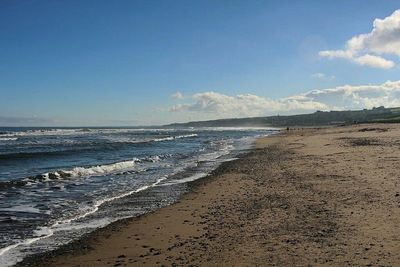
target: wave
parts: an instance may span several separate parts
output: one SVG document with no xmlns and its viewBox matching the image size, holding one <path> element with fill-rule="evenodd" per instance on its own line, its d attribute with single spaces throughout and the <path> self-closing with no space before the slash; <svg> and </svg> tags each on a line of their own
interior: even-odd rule
<svg viewBox="0 0 400 267">
<path fill-rule="evenodd" d="M 86 177 L 103 175 L 110 174 L 134 168 L 136 163 L 141 161 L 135 158 L 127 161 L 118 162 L 110 164 L 93 166 L 89 167 L 76 167 L 70 170 L 61 170 L 37 175 L 28 177 L 21 180 L 15 180 L 4 182 L 0 182 L 0 188 L 21 187 L 19 186 L 29 185 L 33 183 L 40 182 L 48 182 L 54 180 L 58 180 L 66 178 Z"/>
<path fill-rule="evenodd" d="M 130 170 L 136 167 L 137 163 L 148 162 L 157 162 L 161 160 L 171 156 L 170 153 L 166 155 L 156 155 L 140 158 L 134 158 L 131 160 L 118 162 L 110 164 L 93 166 L 89 167 L 76 167 L 71 170 L 61 171 L 56 172 L 52 173 L 47 173 L 40 175 L 46 180 L 52 179 L 67 178 L 82 177 L 99 176 L 109 174 L 121 174 L 121 171 Z"/>
<path fill-rule="evenodd" d="M 58 135 L 67 135 L 83 133 L 90 132 L 90 130 L 88 129 L 83 128 L 81 129 L 33 129 L 22 131 L 18 131 L 14 132 L 10 131 L 4 132 L 0 132 L 0 136 L 8 137 L 27 136 L 37 136 Z"/>
<path fill-rule="evenodd" d="M 80 142 L 74 143 L 63 141 L 65 143 L 59 144 L 61 149 L 57 150 L 24 152 L 10 153 L 0 154 L 0 160 L 8 160 L 29 159 L 35 157 L 35 158 L 39 157 L 58 156 L 79 152 L 96 151 L 107 149 L 114 149 L 126 145 L 133 145 L 147 144 L 152 142 L 156 142 L 171 141 L 176 139 L 189 138 L 197 137 L 197 134 L 186 134 L 188 135 L 171 136 L 160 138 L 156 138 L 144 140 L 137 140 L 121 139 L 109 140 L 109 142 Z M 7 140 L 17 140 L 17 138 L 7 138 Z M 45 144 L 39 144 L 41 146 Z M 2 139 L 0 137 L 0 142 Z"/>
<path fill-rule="evenodd" d="M 139 129 L 126 129 L 120 128 L 122 129 L 103 128 L 105 129 L 87 128 L 65 129 L 54 128 L 52 129 L 30 129 L 22 131 L 0 131 L 0 137 L 18 137 L 41 136 L 55 136 L 59 135 L 60 136 L 71 135 L 94 134 L 116 134 L 144 132 L 174 132 L 178 130 L 174 129 L 143 129 L 145 128 Z"/>
<path fill-rule="evenodd" d="M 3 137 L 5 138 L 0 138 L 0 142 L 3 141 L 15 141 L 19 139 L 16 137 Z"/>
<path fill-rule="evenodd" d="M 192 137 L 196 137 L 199 135 L 197 134 L 186 134 L 188 135 L 183 135 L 175 136 L 175 139 L 188 138 Z"/>
<path fill-rule="evenodd" d="M 84 218 L 98 211 L 101 205 L 112 201 L 132 195 L 156 186 L 160 184 L 160 183 L 168 178 L 165 175 L 164 177 L 158 179 L 151 184 L 142 186 L 134 190 L 123 193 L 119 195 L 113 196 L 95 201 L 93 206 L 90 209 L 83 213 L 67 219 L 61 220 L 56 222 L 52 225 L 44 227 L 37 228 L 34 232 L 36 236 L 31 238 L 26 239 L 3 248 L 0 248 L 0 256 L 2 257 L 8 252 L 21 246 L 28 246 L 42 239 L 48 238 L 54 235 L 57 230 L 61 228 L 62 231 L 62 226 L 67 225 L 74 221 Z M 19 261 L 11 254 L 11 259 L 14 261 L 13 264 L 17 263 Z"/>
<path fill-rule="evenodd" d="M 152 141 L 159 142 L 164 141 L 168 141 L 178 139 L 187 138 L 196 137 L 199 135 L 195 134 L 188 134 L 186 135 L 172 136 L 156 139 L 150 140 Z"/>
<path fill-rule="evenodd" d="M 27 185 L 31 185 L 40 182 L 47 182 L 69 178 L 87 177 L 109 175 L 109 174 L 122 175 L 131 174 L 137 172 L 142 172 L 146 170 L 138 168 L 137 163 L 154 163 L 173 156 L 170 154 L 165 155 L 157 155 L 149 156 L 141 158 L 134 158 L 131 160 L 124 161 L 108 164 L 85 167 L 75 167 L 69 170 L 57 170 L 57 171 L 40 174 L 21 179 L 2 182 L 0 182 L 0 189 L 5 189 L 15 187 L 22 187 Z"/>
<path fill-rule="evenodd" d="M 101 165 L 90 167 L 84 168 L 86 167 L 76 167 L 71 170 L 55 172 L 53 173 L 46 173 L 41 175 L 45 180 L 62 178 L 77 177 L 82 177 L 95 176 L 109 174 L 114 172 L 134 168 L 136 163 L 141 160 L 135 158 L 132 160 L 119 162 L 111 164 L 105 165 Z"/>
<path fill-rule="evenodd" d="M 153 142 L 173 141 L 173 140 L 177 139 L 188 138 L 196 137 L 199 135 L 195 134 L 186 134 L 188 135 L 170 136 L 169 136 L 158 138 L 138 139 L 140 140 L 125 137 L 115 138 L 110 138 L 111 144 L 141 144 L 141 143 L 145 144 Z"/>
</svg>

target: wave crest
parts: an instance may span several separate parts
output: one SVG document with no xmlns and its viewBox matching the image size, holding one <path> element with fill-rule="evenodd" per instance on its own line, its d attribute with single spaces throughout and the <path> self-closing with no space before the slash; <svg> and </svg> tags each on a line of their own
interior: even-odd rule
<svg viewBox="0 0 400 267">
<path fill-rule="evenodd" d="M 110 174 L 114 174 L 118 175 L 129 174 L 137 172 L 142 172 L 142 169 L 137 168 L 137 163 L 155 163 L 172 156 L 170 153 L 165 155 L 157 155 L 149 156 L 141 158 L 133 158 L 132 160 L 117 162 L 109 164 L 100 165 L 87 167 L 76 167 L 69 170 L 57 170 L 57 171 L 40 174 L 22 179 L 8 181 L 4 182 L 0 182 L 0 189 L 3 189 L 15 187 L 22 187 L 22 186 L 34 184 L 38 182 L 47 182 L 69 178 L 85 177 L 98 176 Z"/>
<path fill-rule="evenodd" d="M 188 134 L 186 135 L 172 136 L 156 139 L 152 140 L 156 142 L 167 141 L 178 139 L 187 138 L 196 137 L 199 135 L 195 134 Z"/>
</svg>

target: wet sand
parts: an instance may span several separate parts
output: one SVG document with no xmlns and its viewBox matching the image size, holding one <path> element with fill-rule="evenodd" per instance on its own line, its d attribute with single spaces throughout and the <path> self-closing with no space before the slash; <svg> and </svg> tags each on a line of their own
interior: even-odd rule
<svg viewBox="0 0 400 267">
<path fill-rule="evenodd" d="M 238 160 L 225 163 L 210 176 L 193 183 L 191 192 L 184 195 L 179 202 L 143 216 L 118 222 L 95 232 L 78 241 L 55 252 L 26 260 L 20 265 L 54 266 L 234 266 L 400 266 L 400 125 L 390 124 L 374 124 L 318 129 L 290 130 L 277 136 L 262 138 L 256 142 L 256 148 Z"/>
</svg>

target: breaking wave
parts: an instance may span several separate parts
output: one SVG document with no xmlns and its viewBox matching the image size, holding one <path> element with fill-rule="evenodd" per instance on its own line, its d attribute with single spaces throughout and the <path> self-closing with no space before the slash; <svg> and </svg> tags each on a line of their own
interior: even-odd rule
<svg viewBox="0 0 400 267">
<path fill-rule="evenodd" d="M 2 256 L 6 253 L 21 246 L 26 246 L 36 242 L 42 239 L 48 238 L 54 235 L 58 228 L 63 225 L 67 225 L 74 221 L 84 218 L 94 213 L 99 210 L 100 206 L 108 202 L 116 200 L 145 190 L 156 186 L 166 179 L 168 177 L 162 177 L 151 184 L 142 186 L 134 190 L 118 195 L 102 199 L 95 201 L 93 206 L 84 213 L 77 215 L 73 217 L 55 222 L 53 225 L 50 226 L 40 227 L 33 231 L 36 235 L 35 237 L 29 238 L 0 249 L 0 256 Z M 18 262 L 13 256 L 14 263 Z"/>
<path fill-rule="evenodd" d="M 178 139 L 187 138 L 196 137 L 199 135 L 195 134 L 189 134 L 187 135 L 172 136 L 156 139 L 150 141 L 160 142 L 163 141 L 168 141 Z"/>
<path fill-rule="evenodd" d="M 184 138 L 190 138 L 197 137 L 197 134 L 186 134 L 188 135 L 170 136 L 159 138 L 155 138 L 139 140 L 123 139 L 115 139 L 108 142 L 100 143 L 93 142 L 89 142 L 77 143 L 72 146 L 65 145 L 66 142 L 64 141 L 63 149 L 53 151 L 49 150 L 48 151 L 38 150 L 40 151 L 10 153 L 0 154 L 0 160 L 11 160 L 28 159 L 34 157 L 43 157 L 64 155 L 79 152 L 94 151 L 108 149 L 114 149 L 120 147 L 124 145 L 134 145 L 147 144 L 153 142 L 158 142 L 171 141 Z M 16 140 L 19 138 L 7 138 L 7 140 Z M 4 138 L 0 138 L 1 142 Z"/>
<path fill-rule="evenodd" d="M 4 138 L 0 138 L 0 141 L 15 141 L 19 139 L 16 137 L 2 137 Z"/>
<path fill-rule="evenodd" d="M 0 182 L 0 189 L 4 189 L 14 187 L 22 187 L 22 186 L 34 184 L 38 182 L 47 182 L 69 178 L 87 177 L 108 175 L 112 174 L 119 175 L 128 174 L 136 172 L 141 172 L 145 170 L 138 168 L 137 164 L 142 163 L 152 163 L 160 161 L 173 155 L 169 154 L 166 155 L 157 155 L 140 158 L 134 158 L 131 160 L 117 162 L 110 164 L 101 165 L 86 167 L 76 167 L 69 170 L 61 170 L 40 174 L 22 179 L 8 181 L 4 182 Z"/>
</svg>

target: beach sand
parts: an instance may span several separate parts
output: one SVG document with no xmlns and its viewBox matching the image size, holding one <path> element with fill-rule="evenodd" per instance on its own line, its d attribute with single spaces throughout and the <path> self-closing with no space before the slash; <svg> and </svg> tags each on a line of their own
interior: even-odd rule
<svg viewBox="0 0 400 267">
<path fill-rule="evenodd" d="M 140 217 L 126 220 L 101 229 L 64 249 L 25 261 L 21 265 L 81 266 L 245 266 L 400 266 L 400 125 L 390 124 L 373 124 L 329 128 L 290 130 L 279 135 L 259 139 L 256 143 L 256 148 L 238 160 L 225 163 L 210 176 L 193 183 L 191 192 L 186 194 L 176 203 Z"/>
</svg>

